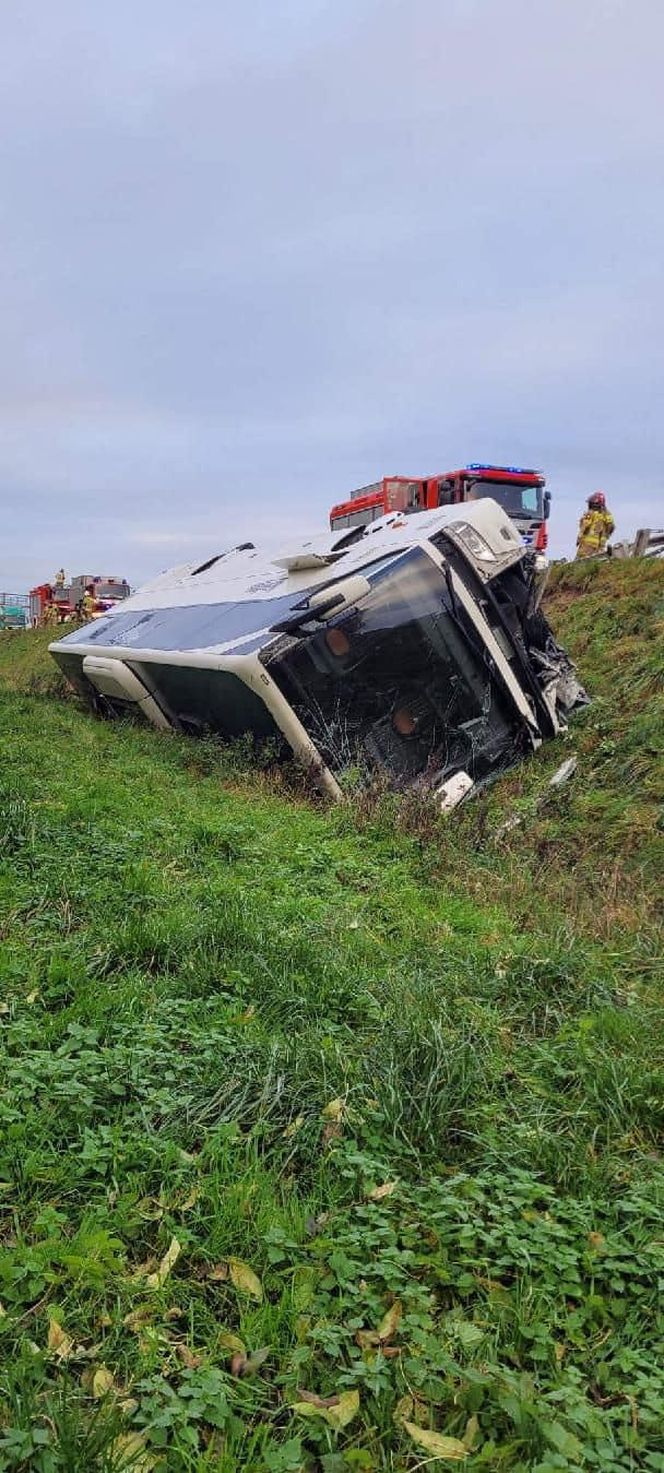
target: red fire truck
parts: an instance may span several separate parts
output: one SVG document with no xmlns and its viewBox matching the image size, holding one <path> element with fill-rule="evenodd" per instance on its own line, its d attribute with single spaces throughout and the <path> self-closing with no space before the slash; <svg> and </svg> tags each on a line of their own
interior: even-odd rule
<svg viewBox="0 0 664 1473">
<path fill-rule="evenodd" d="M 93 617 L 97 617 L 117 602 L 129 596 L 130 588 L 126 579 L 99 575 L 77 575 L 68 584 L 45 583 L 29 590 L 29 614 L 31 626 L 36 627 L 43 622 L 46 608 L 53 603 L 57 612 L 57 622 L 63 623 L 70 619 L 82 602 L 87 588 L 92 588 L 95 601 L 95 609 Z"/>
<path fill-rule="evenodd" d="M 539 472 L 519 467 L 502 467 L 472 462 L 464 468 L 425 478 L 389 477 L 354 491 L 349 500 L 332 507 L 330 514 L 330 527 L 334 531 L 365 525 L 391 511 L 411 513 L 425 509 L 491 497 L 502 506 L 519 528 L 524 544 L 541 554 L 547 547 L 547 521 L 550 510 L 550 494 L 545 488 L 545 479 Z"/>
</svg>

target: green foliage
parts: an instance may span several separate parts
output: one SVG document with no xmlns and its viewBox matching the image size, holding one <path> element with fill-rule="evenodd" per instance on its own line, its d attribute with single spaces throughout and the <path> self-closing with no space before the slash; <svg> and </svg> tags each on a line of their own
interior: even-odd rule
<svg viewBox="0 0 664 1473">
<path fill-rule="evenodd" d="M 358 797 L 353 806 L 330 811 L 288 793 L 282 768 L 253 769 L 254 753 L 96 721 L 71 702 L 52 701 L 41 633 L 0 640 L 0 1471 L 47 1473 L 200 1473 L 365 1473 L 421 1467 L 432 1432 L 467 1450 L 466 1467 L 498 1473 L 590 1469 L 655 1473 L 664 1469 L 661 1283 L 664 1277 L 662 1175 L 661 851 L 662 568 L 600 565 L 556 571 L 549 604 L 595 698 L 568 740 L 581 758 L 576 780 L 541 800 L 562 750 L 547 749 L 449 822 L 416 801 Z M 516 811 L 528 821 L 501 838 L 500 824 Z"/>
</svg>

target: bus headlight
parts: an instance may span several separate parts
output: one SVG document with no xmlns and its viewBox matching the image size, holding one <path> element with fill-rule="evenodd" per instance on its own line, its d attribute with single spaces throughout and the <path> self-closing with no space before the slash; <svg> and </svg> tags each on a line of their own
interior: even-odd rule
<svg viewBox="0 0 664 1473">
<path fill-rule="evenodd" d="M 468 523 L 460 521 L 455 521 L 447 525 L 446 531 L 452 532 L 472 555 L 480 561 L 494 561 L 496 555 L 484 538 Z"/>
</svg>

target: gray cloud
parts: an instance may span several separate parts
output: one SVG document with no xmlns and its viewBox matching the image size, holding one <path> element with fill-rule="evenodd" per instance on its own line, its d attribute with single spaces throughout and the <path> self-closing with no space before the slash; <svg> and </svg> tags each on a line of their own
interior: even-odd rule
<svg viewBox="0 0 664 1473">
<path fill-rule="evenodd" d="M 111 7 L 10 0 L 3 12 L 0 191 L 2 352 L 0 359 L 0 493 L 4 509 L 0 587 L 25 586 L 60 565 L 143 576 L 168 563 L 247 534 L 271 538 L 323 524 L 330 502 L 383 472 L 427 473 L 477 458 L 542 466 L 554 494 L 553 551 L 570 550 L 580 505 L 597 484 L 605 488 L 623 532 L 663 520 L 661 395 L 663 170 L 660 70 L 664 16 L 659 0 L 439 0 L 250 0 L 242 7 L 205 0 L 119 0 Z"/>
</svg>

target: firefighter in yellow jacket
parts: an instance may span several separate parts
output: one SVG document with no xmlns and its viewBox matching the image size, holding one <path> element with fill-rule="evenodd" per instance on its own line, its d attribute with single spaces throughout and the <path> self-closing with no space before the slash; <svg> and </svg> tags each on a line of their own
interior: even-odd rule
<svg viewBox="0 0 664 1473">
<path fill-rule="evenodd" d="M 608 541 L 615 528 L 614 520 L 606 505 L 606 499 L 603 492 L 599 491 L 592 494 L 588 499 L 588 509 L 580 519 L 576 550 L 576 559 L 585 559 L 599 556 L 604 552 Z"/>
<path fill-rule="evenodd" d="M 93 588 L 90 584 L 86 588 L 82 603 L 82 614 L 84 622 L 92 619 L 96 608 L 96 602 Z"/>
</svg>

